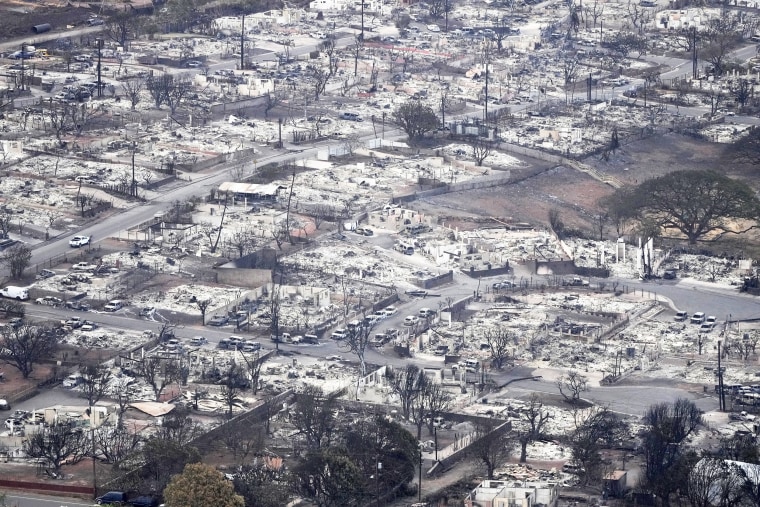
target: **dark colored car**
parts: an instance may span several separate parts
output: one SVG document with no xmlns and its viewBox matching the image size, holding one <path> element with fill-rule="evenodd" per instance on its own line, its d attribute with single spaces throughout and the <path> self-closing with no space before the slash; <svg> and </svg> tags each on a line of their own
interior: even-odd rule
<svg viewBox="0 0 760 507">
<path fill-rule="evenodd" d="M 119 504 L 127 501 L 127 496 L 125 493 L 116 491 L 110 491 L 95 500 L 98 505 L 104 505 Z"/>
<path fill-rule="evenodd" d="M 667 269 L 664 273 L 663 278 L 666 279 L 676 279 L 677 275 L 675 270 L 671 269 Z"/>
<path fill-rule="evenodd" d="M 159 503 L 157 498 L 150 496 L 139 496 L 135 498 L 128 501 L 128 504 L 134 507 L 157 507 Z"/>
</svg>

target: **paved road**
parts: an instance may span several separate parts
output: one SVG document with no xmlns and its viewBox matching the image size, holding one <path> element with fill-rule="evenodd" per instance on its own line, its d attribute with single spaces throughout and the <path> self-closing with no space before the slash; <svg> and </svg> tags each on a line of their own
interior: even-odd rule
<svg viewBox="0 0 760 507">
<path fill-rule="evenodd" d="M 22 43 L 33 45 L 60 39 L 79 37 L 85 35 L 94 35 L 106 29 L 105 25 L 97 25 L 90 27 L 85 27 L 62 31 L 53 31 L 38 35 L 30 35 L 26 37 L 15 38 L 4 42 L 0 42 L 0 51 L 19 50 Z"/>
<path fill-rule="evenodd" d="M 729 289 L 705 283 L 694 283 L 685 280 L 671 281 L 663 280 L 652 282 L 621 280 L 621 284 L 636 289 L 658 294 L 671 300 L 676 308 L 691 313 L 702 311 L 716 316 L 721 320 L 730 318 L 732 320 L 747 320 L 760 319 L 760 308 L 757 297 L 739 293 L 738 287 Z"/>
<path fill-rule="evenodd" d="M 29 493 L 6 493 L 6 506 L 11 507 L 89 507 L 93 505 L 92 501 L 67 497 L 46 496 Z"/>
</svg>

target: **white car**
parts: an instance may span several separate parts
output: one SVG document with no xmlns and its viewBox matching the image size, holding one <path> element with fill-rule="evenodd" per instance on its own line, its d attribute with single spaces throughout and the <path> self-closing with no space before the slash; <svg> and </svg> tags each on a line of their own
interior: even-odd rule
<svg viewBox="0 0 760 507">
<path fill-rule="evenodd" d="M 62 381 L 62 386 L 66 388 L 72 388 L 77 386 L 81 383 L 82 379 L 81 375 L 72 374 Z"/>
<path fill-rule="evenodd" d="M 90 237 L 88 236 L 74 236 L 69 242 L 70 246 L 76 248 L 84 246 L 90 244 Z"/>
<path fill-rule="evenodd" d="M 412 315 L 404 318 L 403 324 L 405 326 L 412 326 L 416 325 L 419 321 L 419 317 Z"/>
<path fill-rule="evenodd" d="M 397 313 L 397 309 L 393 306 L 387 306 L 383 311 L 385 315 L 389 317 Z"/>
</svg>

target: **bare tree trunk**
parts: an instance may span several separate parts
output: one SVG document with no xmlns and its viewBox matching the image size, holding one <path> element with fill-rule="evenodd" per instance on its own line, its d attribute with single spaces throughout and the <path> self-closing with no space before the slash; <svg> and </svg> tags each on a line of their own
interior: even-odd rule
<svg viewBox="0 0 760 507">
<path fill-rule="evenodd" d="M 293 193 L 295 176 L 296 176 L 296 169 L 294 165 L 293 170 L 290 190 L 287 203 L 286 216 L 286 232 L 289 241 L 291 245 L 295 243 L 294 242 L 292 236 L 290 232 L 290 216 L 291 202 Z"/>
<path fill-rule="evenodd" d="M 224 219 L 226 212 L 228 204 L 229 194 L 225 194 L 225 199 L 223 211 L 217 236 L 212 248 L 212 252 L 216 252 L 221 236 L 222 232 Z"/>
</svg>

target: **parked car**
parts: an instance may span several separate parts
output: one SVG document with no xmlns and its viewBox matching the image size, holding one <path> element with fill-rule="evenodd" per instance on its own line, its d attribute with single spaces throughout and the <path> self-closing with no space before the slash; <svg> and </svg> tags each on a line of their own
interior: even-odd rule
<svg viewBox="0 0 760 507">
<path fill-rule="evenodd" d="M 127 502 L 130 505 L 134 507 L 158 507 L 158 501 L 155 497 L 149 496 L 139 496 L 132 499 Z"/>
<path fill-rule="evenodd" d="M 241 350 L 244 352 L 255 352 L 261 349 L 261 345 L 260 343 L 256 341 L 251 341 L 249 340 L 242 343 Z"/>
<path fill-rule="evenodd" d="M 212 326 L 217 326 L 217 327 L 226 325 L 229 321 L 229 317 L 222 315 L 216 315 L 212 317 L 212 319 L 207 323 Z"/>
<path fill-rule="evenodd" d="M 28 289 L 27 287 L 8 286 L 0 289 L 0 295 L 7 298 L 19 300 L 29 300 Z"/>
<path fill-rule="evenodd" d="M 145 307 L 140 310 L 140 312 L 139 316 L 144 317 L 149 317 L 153 315 L 155 311 L 155 308 L 151 306 L 147 307 Z"/>
<path fill-rule="evenodd" d="M 712 315 L 711 316 L 707 316 L 705 320 L 705 323 L 710 324 L 714 326 L 717 322 L 717 317 Z"/>
<path fill-rule="evenodd" d="M 177 352 L 182 348 L 182 344 L 179 339 L 175 338 L 170 338 L 172 339 L 167 340 L 163 345 L 165 349 L 169 352 Z"/>
<path fill-rule="evenodd" d="M 331 338 L 334 340 L 341 340 L 345 339 L 348 335 L 348 334 L 347 330 L 343 329 L 338 329 L 331 334 Z"/>
<path fill-rule="evenodd" d="M 116 491 L 110 491 L 95 500 L 98 505 L 110 505 L 119 504 L 123 503 L 127 501 L 127 496 L 125 493 Z"/>
<path fill-rule="evenodd" d="M 419 310 L 418 315 L 421 318 L 425 319 L 429 317 L 433 317 L 437 314 L 436 313 L 435 311 L 429 308 L 423 308 Z"/>
<path fill-rule="evenodd" d="M 679 321 L 680 322 L 685 321 L 688 317 L 688 312 L 684 311 L 679 311 L 675 314 L 674 319 L 675 321 Z"/>
<path fill-rule="evenodd" d="M 122 300 L 112 300 L 104 306 L 104 311 L 109 312 L 115 312 L 123 308 L 124 305 Z"/>
<path fill-rule="evenodd" d="M 404 326 L 412 326 L 416 325 L 419 321 L 419 317 L 417 316 L 411 315 L 406 317 L 405 316 L 403 323 Z"/>
<path fill-rule="evenodd" d="M 386 316 L 391 316 L 397 313 L 397 310 L 395 306 L 387 306 L 383 311 Z"/>
<path fill-rule="evenodd" d="M 63 303 L 62 299 L 54 296 L 43 296 L 45 297 L 37 298 L 35 301 L 36 304 L 52 306 L 57 306 Z"/>
<path fill-rule="evenodd" d="M 65 321 L 65 325 L 66 325 L 72 328 L 79 328 L 83 326 L 84 322 L 84 320 L 79 317 L 71 317 Z"/>
<path fill-rule="evenodd" d="M 10 410 L 11 408 L 11 406 L 9 402 L 5 399 L 0 399 L 0 410 Z"/>
<path fill-rule="evenodd" d="M 190 342 L 189 342 L 191 346 L 201 346 L 207 343 L 208 343 L 208 341 L 205 337 L 201 336 L 195 336 L 190 339 Z"/>
<path fill-rule="evenodd" d="M 305 335 L 304 335 L 301 341 L 303 344 L 314 345 L 318 345 L 319 341 L 317 336 L 312 334 L 307 334 Z"/>
<path fill-rule="evenodd" d="M 70 247 L 78 248 L 89 244 L 90 242 L 90 237 L 88 236 L 74 236 L 69 242 Z"/>
<path fill-rule="evenodd" d="M 703 312 L 697 312 L 692 315 L 690 322 L 693 324 L 700 324 L 704 323 L 705 319 L 705 313 Z"/>
<path fill-rule="evenodd" d="M 663 278 L 666 279 L 676 279 L 677 275 L 675 269 L 668 269 L 664 271 Z"/>
<path fill-rule="evenodd" d="M 66 388 L 71 388 L 75 387 L 81 383 L 83 379 L 81 375 L 73 374 L 68 376 L 68 377 L 62 381 L 62 386 Z"/>
<path fill-rule="evenodd" d="M 37 274 L 35 278 L 38 280 L 41 280 L 50 278 L 56 276 L 56 273 L 52 271 L 47 269 L 43 269 Z"/>
</svg>

